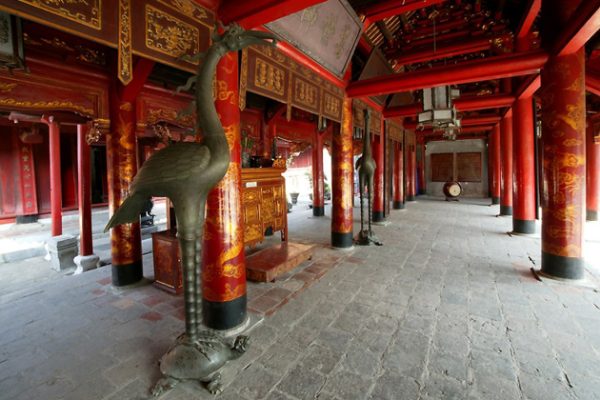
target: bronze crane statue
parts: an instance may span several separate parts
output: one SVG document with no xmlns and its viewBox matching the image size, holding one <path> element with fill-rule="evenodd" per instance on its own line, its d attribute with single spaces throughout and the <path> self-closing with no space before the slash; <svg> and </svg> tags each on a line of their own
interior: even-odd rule
<svg viewBox="0 0 600 400">
<path fill-rule="evenodd" d="M 228 52 L 237 51 L 254 44 L 275 45 L 275 37 L 269 33 L 256 31 L 246 31 L 233 23 L 222 36 L 214 35 L 212 45 L 202 59 L 196 76 L 192 76 L 185 87 L 190 88 L 195 81 L 195 104 L 197 116 L 197 133 L 202 132 L 202 142 L 182 142 L 169 145 L 152 155 L 142 166 L 130 186 L 130 193 L 109 221 L 105 230 L 120 224 L 136 222 L 145 203 L 152 196 L 168 197 L 172 201 L 175 211 L 182 259 L 185 308 L 185 333 L 174 348 L 169 351 L 170 359 L 187 358 L 196 351 L 199 332 L 201 303 L 200 288 L 200 269 L 199 244 L 203 231 L 206 198 L 210 190 L 224 177 L 230 162 L 230 151 L 226 136 L 215 107 L 213 96 L 213 80 L 218 62 Z M 161 389 L 173 386 L 176 382 L 171 381 Z"/>
<path fill-rule="evenodd" d="M 373 181 L 376 165 L 372 155 L 372 147 L 370 131 L 370 110 L 365 107 L 364 116 L 365 129 L 363 137 L 363 152 L 361 156 L 357 161 L 355 166 L 358 171 L 359 177 L 359 187 L 361 218 L 361 229 L 356 242 L 362 245 L 369 245 L 373 243 L 377 245 L 381 245 L 377 238 L 373 235 L 371 226 L 372 218 L 371 206 L 373 190 Z M 368 230 L 364 230 L 364 205 L 363 196 L 366 188 L 368 203 Z"/>
</svg>

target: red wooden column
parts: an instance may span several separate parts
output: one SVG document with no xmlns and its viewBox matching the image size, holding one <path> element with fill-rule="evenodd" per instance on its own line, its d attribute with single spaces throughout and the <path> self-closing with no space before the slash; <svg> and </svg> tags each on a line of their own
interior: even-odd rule
<svg viewBox="0 0 600 400">
<path fill-rule="evenodd" d="M 513 219 L 513 231 L 517 233 L 535 233 L 536 202 L 535 198 L 536 194 L 535 189 L 535 136 L 532 97 L 524 97 L 526 98 L 516 100 L 513 105 Z"/>
<path fill-rule="evenodd" d="M 579 279 L 584 277 L 583 234 L 585 198 L 585 143 L 586 139 L 585 70 L 585 59 L 584 48 L 559 56 L 551 55 L 541 74 L 542 124 L 543 170 L 542 177 L 544 190 L 542 196 L 542 273 L 549 276 L 566 279 Z M 555 0 L 549 0 L 542 3 L 542 27 L 545 38 L 551 39 L 569 19 L 574 14 L 578 1 L 566 2 Z"/>
<path fill-rule="evenodd" d="M 312 165 L 313 187 L 313 216 L 325 216 L 324 199 L 324 183 L 323 160 L 323 134 L 316 129 L 315 129 L 312 146 Z"/>
<path fill-rule="evenodd" d="M 135 100 L 154 65 L 152 61 L 140 58 L 136 64 L 133 73 L 133 78 L 126 86 L 116 81 L 111 85 L 110 106 L 111 127 L 106 139 L 108 190 L 109 209 L 111 216 L 122 203 L 129 193 L 129 187 L 137 171 L 137 143 L 135 131 L 136 124 L 135 107 Z M 112 275 L 112 281 L 114 286 L 122 286 L 132 284 L 140 280 L 143 275 L 142 261 L 140 223 L 122 224 L 111 229 Z"/>
<path fill-rule="evenodd" d="M 501 156 L 500 137 L 501 133 L 500 124 L 494 126 L 490 137 L 492 139 L 490 144 L 491 150 L 489 153 L 491 156 L 491 192 L 492 204 L 500 204 L 501 190 Z"/>
<path fill-rule="evenodd" d="M 373 149 L 373 157 L 376 164 L 376 167 L 374 175 L 374 182 L 373 184 L 374 188 L 372 212 L 372 218 L 373 222 L 380 222 L 385 219 L 384 198 L 384 187 L 385 165 L 384 149 L 385 137 L 385 127 L 383 117 L 382 117 L 380 122 L 381 126 L 379 135 L 373 135 L 372 147 Z"/>
<path fill-rule="evenodd" d="M 90 154 L 90 147 L 86 141 L 86 135 L 89 128 L 88 125 L 77 124 L 77 142 L 78 164 L 78 191 L 79 211 L 80 233 L 80 243 L 79 256 L 88 256 L 93 254 L 92 231 L 91 206 L 91 183 Z"/>
<path fill-rule="evenodd" d="M 416 199 L 416 150 L 414 142 L 412 142 L 408 145 L 407 160 L 407 176 L 406 201 L 415 201 Z"/>
<path fill-rule="evenodd" d="M 47 124 L 49 131 L 50 184 L 51 216 L 51 236 L 57 236 L 62 235 L 62 196 L 61 173 L 60 138 L 60 126 L 52 116 L 43 116 L 41 121 Z"/>
<path fill-rule="evenodd" d="M 128 195 L 130 185 L 137 171 L 136 149 L 137 145 L 135 131 L 136 122 L 134 105 L 133 101 L 127 101 L 115 93 L 111 101 L 111 129 L 106 139 L 109 208 L 111 216 Z M 112 267 L 112 281 L 114 286 L 122 286 L 135 283 L 143 277 L 141 244 L 140 223 L 136 223 L 119 225 L 111 229 Z"/>
<path fill-rule="evenodd" d="M 512 112 L 510 109 L 500 122 L 501 136 L 500 134 L 501 157 L 501 181 L 500 204 L 500 215 L 508 216 L 513 214 L 513 187 L 512 179 L 513 175 L 512 171 L 513 167 L 513 134 L 512 129 L 513 125 L 512 120 Z"/>
<path fill-rule="evenodd" d="M 418 178 L 419 182 L 418 189 L 418 194 L 426 194 L 426 182 L 425 163 L 426 159 L 425 154 L 426 150 L 426 146 L 423 139 L 421 137 L 418 144 L 418 147 L 421 155 L 418 161 Z"/>
<path fill-rule="evenodd" d="M 586 217 L 587 221 L 598 221 L 598 200 L 600 193 L 600 142 L 595 142 L 595 131 L 594 121 L 588 119 L 588 123 L 586 135 Z"/>
<path fill-rule="evenodd" d="M 202 314 L 204 324 L 211 329 L 225 330 L 235 328 L 247 320 L 246 281 L 243 228 L 243 218 L 241 204 L 241 149 L 239 97 L 238 88 L 238 53 L 231 52 L 222 58 L 217 67 L 216 78 L 219 83 L 215 105 L 220 118 L 229 144 L 231 160 L 226 175 L 221 181 L 208 195 L 202 249 Z"/>
<path fill-rule="evenodd" d="M 405 209 L 404 197 L 403 160 L 403 144 L 398 142 L 394 142 L 394 157 L 393 180 L 393 209 Z"/>
<path fill-rule="evenodd" d="M 353 163 L 352 100 L 345 97 L 342 106 L 342 121 L 340 127 L 335 126 L 332 135 L 332 213 L 331 242 L 333 247 L 340 248 L 345 248 L 352 247 L 353 243 L 353 180 L 354 176 Z"/>
</svg>

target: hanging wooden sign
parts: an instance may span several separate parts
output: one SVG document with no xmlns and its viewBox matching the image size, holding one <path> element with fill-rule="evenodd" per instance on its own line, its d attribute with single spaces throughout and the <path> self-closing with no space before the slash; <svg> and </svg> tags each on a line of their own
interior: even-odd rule
<svg viewBox="0 0 600 400">
<path fill-rule="evenodd" d="M 291 106 L 341 123 L 341 106 L 344 94 L 343 90 L 320 77 L 320 76 L 299 64 L 276 49 L 264 46 L 253 46 L 243 50 L 240 80 L 240 108 L 244 110 L 247 91 L 267 97 L 288 105 L 288 121 L 291 117 Z"/>
</svg>

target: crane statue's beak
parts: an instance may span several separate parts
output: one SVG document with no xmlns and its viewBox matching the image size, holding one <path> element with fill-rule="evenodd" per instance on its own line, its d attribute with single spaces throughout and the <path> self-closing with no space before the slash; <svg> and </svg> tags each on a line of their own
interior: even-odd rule
<svg viewBox="0 0 600 400">
<path fill-rule="evenodd" d="M 267 32 L 259 31 L 246 31 L 242 34 L 244 35 L 243 41 L 244 41 L 242 48 L 252 45 L 269 45 L 274 47 L 277 43 L 277 39 L 275 35 L 271 33 Z"/>
</svg>

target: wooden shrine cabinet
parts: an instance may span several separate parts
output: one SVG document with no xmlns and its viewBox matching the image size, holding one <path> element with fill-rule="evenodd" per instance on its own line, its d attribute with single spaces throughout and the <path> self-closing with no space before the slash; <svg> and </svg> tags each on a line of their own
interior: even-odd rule
<svg viewBox="0 0 600 400">
<path fill-rule="evenodd" d="M 243 168 L 242 173 L 242 208 L 244 223 L 244 241 L 246 246 L 253 246 L 263 241 L 269 227 L 273 232 L 280 231 L 283 242 L 287 240 L 287 205 L 285 185 L 285 178 L 281 175 L 286 169 L 278 168 Z"/>
<path fill-rule="evenodd" d="M 181 263 L 181 256 L 179 242 L 175 230 L 170 230 L 152 233 L 152 244 L 155 278 L 154 285 L 173 294 L 180 294 L 183 290 L 183 283 Z"/>
</svg>

